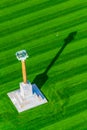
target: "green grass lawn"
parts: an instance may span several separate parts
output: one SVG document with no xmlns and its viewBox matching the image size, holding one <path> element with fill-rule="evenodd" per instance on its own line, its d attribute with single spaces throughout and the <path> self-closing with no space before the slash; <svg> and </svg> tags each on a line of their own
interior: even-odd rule
<svg viewBox="0 0 87 130">
<path fill-rule="evenodd" d="M 87 130 L 87 4 L 86 0 L 24 0 L 2 0 L 0 3 L 0 130 L 53 130 Z M 27 76 L 29 81 L 36 83 L 41 90 L 48 99 L 48 103 L 35 108 L 30 110 L 25 111 L 19 114 L 7 95 L 7 93 L 11 91 L 19 88 L 19 84 L 22 80 L 21 67 L 21 63 L 17 60 L 15 55 L 16 51 L 23 50 L 21 49 L 26 49 L 30 57 L 26 60 L 27 72 Z"/>
</svg>

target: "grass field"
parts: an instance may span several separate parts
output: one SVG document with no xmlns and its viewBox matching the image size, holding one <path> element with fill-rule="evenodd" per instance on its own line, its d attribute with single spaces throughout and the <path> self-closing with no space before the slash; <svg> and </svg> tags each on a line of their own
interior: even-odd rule
<svg viewBox="0 0 87 130">
<path fill-rule="evenodd" d="M 0 3 L 0 130 L 53 130 L 87 130 L 87 1 L 85 0 L 1 0 Z M 7 95 L 7 93 L 11 91 L 19 88 L 19 84 L 22 80 L 21 67 L 21 63 L 17 60 L 15 55 L 16 51 L 21 50 L 26 49 L 30 56 L 26 61 L 27 71 L 27 76 L 30 81 L 36 83 L 41 90 L 48 99 L 48 103 L 27 111 L 23 112 L 19 114 Z"/>
</svg>

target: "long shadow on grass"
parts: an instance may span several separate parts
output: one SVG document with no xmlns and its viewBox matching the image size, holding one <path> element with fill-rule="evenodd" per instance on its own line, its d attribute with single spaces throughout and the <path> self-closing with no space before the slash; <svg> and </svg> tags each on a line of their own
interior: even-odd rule
<svg viewBox="0 0 87 130">
<path fill-rule="evenodd" d="M 58 52 L 51 62 L 47 67 L 45 71 L 42 73 L 36 76 L 32 83 L 35 83 L 41 90 L 41 88 L 45 83 L 48 79 L 48 75 L 47 74 L 48 72 L 52 67 L 56 61 L 56 59 L 57 61 L 59 57 L 67 45 L 73 40 L 74 40 L 76 34 L 77 34 L 76 30 L 75 32 L 71 32 L 64 40 L 64 44 L 63 45 Z"/>
</svg>

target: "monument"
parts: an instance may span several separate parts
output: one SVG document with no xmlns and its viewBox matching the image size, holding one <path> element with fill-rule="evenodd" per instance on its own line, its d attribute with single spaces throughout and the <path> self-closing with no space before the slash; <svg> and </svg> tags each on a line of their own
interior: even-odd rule
<svg viewBox="0 0 87 130">
<path fill-rule="evenodd" d="M 31 84 L 27 79 L 26 71 L 26 67 L 25 60 L 29 57 L 26 51 L 27 50 L 22 50 L 17 52 L 16 51 L 16 56 L 19 61 L 21 61 L 22 65 L 23 83 L 22 81 L 20 84 L 20 89 L 18 89 L 8 93 L 7 94 L 18 111 L 19 112 L 20 112 L 33 108 L 42 104 L 47 103 L 47 101 L 45 97 L 39 89 L 36 84 Z"/>
</svg>

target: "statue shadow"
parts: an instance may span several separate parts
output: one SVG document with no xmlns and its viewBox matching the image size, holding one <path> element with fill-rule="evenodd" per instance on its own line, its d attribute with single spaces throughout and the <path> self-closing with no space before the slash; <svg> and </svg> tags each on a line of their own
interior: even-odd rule
<svg viewBox="0 0 87 130">
<path fill-rule="evenodd" d="M 77 33 L 77 31 L 73 31 L 75 32 L 71 32 L 64 40 L 64 44 L 63 45 L 58 52 L 51 62 L 47 67 L 45 71 L 44 72 L 37 75 L 34 79 L 32 83 L 33 85 L 33 83 L 37 85 L 40 90 L 44 84 L 45 84 L 48 79 L 49 78 L 47 74 L 48 72 L 54 64 L 57 59 L 58 61 L 58 59 L 65 48 L 69 43 L 73 41 Z"/>
</svg>

